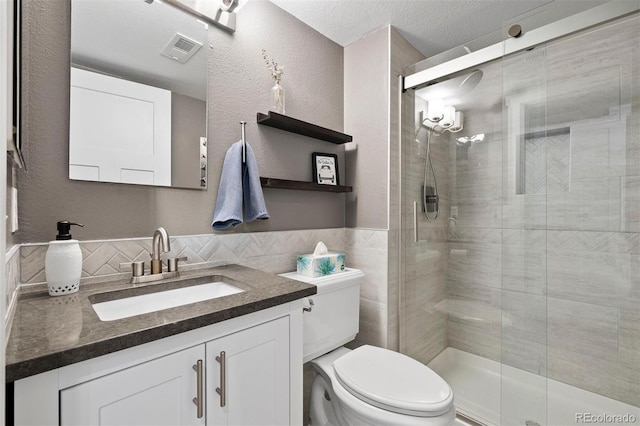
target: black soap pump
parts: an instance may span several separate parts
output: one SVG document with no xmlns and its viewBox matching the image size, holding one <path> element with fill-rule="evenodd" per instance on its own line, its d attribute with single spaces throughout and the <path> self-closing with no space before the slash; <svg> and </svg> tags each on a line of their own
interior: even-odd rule
<svg viewBox="0 0 640 426">
<path fill-rule="evenodd" d="M 49 246 L 45 258 L 45 273 L 50 296 L 59 296 L 74 293 L 79 290 L 79 284 L 82 271 L 82 254 L 78 240 L 73 239 L 70 233 L 70 229 L 72 225 L 83 227 L 84 225 L 63 220 L 57 222 L 57 231 L 56 240 L 49 242 Z"/>
</svg>

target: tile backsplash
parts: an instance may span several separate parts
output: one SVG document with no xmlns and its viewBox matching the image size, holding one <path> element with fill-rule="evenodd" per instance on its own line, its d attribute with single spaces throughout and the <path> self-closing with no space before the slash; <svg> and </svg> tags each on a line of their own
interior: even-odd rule
<svg viewBox="0 0 640 426">
<path fill-rule="evenodd" d="M 295 270 L 295 254 L 312 252 L 318 241 L 323 241 L 330 250 L 345 251 L 345 228 L 329 229 L 230 234 L 182 236 L 170 237 L 171 251 L 161 257 L 188 257 L 185 267 L 211 266 L 232 263 L 253 267 L 269 272 L 283 272 Z M 81 241 L 80 245 L 83 255 L 83 267 L 82 276 L 89 281 L 104 279 L 111 276 L 116 277 L 130 274 L 125 270 L 120 270 L 120 264 L 143 260 L 149 263 L 152 238 L 127 239 L 92 241 Z M 46 282 L 44 267 L 47 243 L 23 245 L 20 249 L 20 282 L 24 284 L 36 284 Z"/>
<path fill-rule="evenodd" d="M 346 266 L 361 269 L 366 275 L 361 290 L 361 331 L 357 339 L 357 344 L 371 344 L 388 347 L 397 345 L 396 323 L 389 324 L 397 316 L 395 302 L 388 308 L 388 297 L 395 297 L 397 284 L 391 272 L 398 269 L 388 265 L 394 250 L 389 250 L 390 231 L 374 229 L 330 228 L 324 229 L 249 233 L 201 235 L 170 237 L 172 251 L 162 257 L 189 257 L 183 269 L 207 267 L 229 264 L 239 264 L 272 273 L 280 273 L 296 270 L 296 254 L 312 253 L 318 241 L 324 242 L 331 251 L 337 251 L 346 253 Z M 95 283 L 128 277 L 130 272 L 120 270 L 120 264 L 141 260 L 149 262 L 152 238 L 147 238 L 95 241 L 80 241 L 83 258 L 83 283 Z M 7 310 L 6 327 L 11 328 L 10 310 L 15 303 L 13 297 L 19 285 L 30 286 L 46 283 L 44 267 L 48 243 L 18 245 L 7 254 Z"/>
</svg>

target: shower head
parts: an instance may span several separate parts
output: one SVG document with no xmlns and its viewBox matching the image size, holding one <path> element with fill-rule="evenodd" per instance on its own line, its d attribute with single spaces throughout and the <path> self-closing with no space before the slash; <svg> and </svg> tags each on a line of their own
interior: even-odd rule
<svg viewBox="0 0 640 426">
<path fill-rule="evenodd" d="M 472 73 L 465 77 L 463 81 L 460 83 L 459 87 L 462 92 L 467 92 L 471 90 L 477 86 L 483 77 L 483 72 L 479 69 L 475 69 Z"/>
</svg>

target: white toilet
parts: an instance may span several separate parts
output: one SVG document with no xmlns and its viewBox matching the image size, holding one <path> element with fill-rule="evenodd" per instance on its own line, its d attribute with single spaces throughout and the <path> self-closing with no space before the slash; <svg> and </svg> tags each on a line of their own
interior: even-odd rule
<svg viewBox="0 0 640 426">
<path fill-rule="evenodd" d="M 359 311 L 360 287 L 364 274 L 359 270 L 348 268 L 343 272 L 321 277 L 313 278 L 291 273 L 281 274 L 282 276 L 316 285 L 318 294 L 309 298 L 303 317 L 304 363 L 310 360 L 317 373 L 312 385 L 310 408 L 311 426 L 373 425 L 380 426 L 392 426 L 417 425 L 440 426 L 453 425 L 455 418 L 455 409 L 453 405 L 453 393 L 449 385 L 431 369 L 411 358 L 396 352 L 368 345 L 352 350 L 340 346 L 354 339 L 359 329 Z"/>
</svg>

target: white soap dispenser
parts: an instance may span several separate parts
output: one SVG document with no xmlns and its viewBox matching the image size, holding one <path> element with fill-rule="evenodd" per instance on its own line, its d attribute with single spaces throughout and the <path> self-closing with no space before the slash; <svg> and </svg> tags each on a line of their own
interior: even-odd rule
<svg viewBox="0 0 640 426">
<path fill-rule="evenodd" d="M 45 260 L 45 272 L 49 295 L 54 296 L 59 296 L 74 293 L 78 291 L 82 270 L 82 254 L 78 240 L 73 240 L 70 231 L 70 225 L 84 226 L 82 224 L 74 223 L 65 220 L 57 222 L 57 226 L 58 234 L 55 241 L 50 241 Z"/>
</svg>

